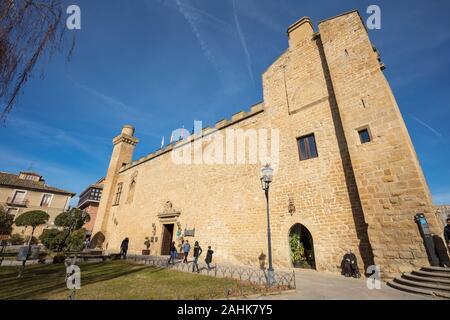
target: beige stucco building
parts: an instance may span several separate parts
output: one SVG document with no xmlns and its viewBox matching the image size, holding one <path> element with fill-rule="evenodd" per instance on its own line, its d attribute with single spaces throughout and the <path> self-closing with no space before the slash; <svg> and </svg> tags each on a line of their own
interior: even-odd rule
<svg viewBox="0 0 450 320">
<path fill-rule="evenodd" d="M 71 192 L 47 185 L 41 175 L 31 172 L 22 172 L 15 174 L 0 172 L 0 205 L 6 208 L 8 213 L 16 217 L 25 212 L 37 210 L 44 211 L 48 213 L 50 217 L 46 225 L 39 226 L 35 231 L 34 236 L 37 237 L 41 234 L 43 229 L 54 227 L 53 222 L 57 215 L 68 209 L 70 200 L 75 194 Z M 13 233 L 19 233 L 28 236 L 31 232 L 31 228 L 26 229 L 22 227 L 18 227 L 13 225 Z"/>
<path fill-rule="evenodd" d="M 264 101 L 251 107 L 249 111 L 236 113 L 231 119 L 219 121 L 213 128 L 204 128 L 201 134 L 194 134 L 133 162 L 133 149 L 138 142 L 133 127 L 127 125 L 113 141 L 113 150 L 94 229 L 95 239 L 104 240 L 101 246 L 108 251 L 118 251 L 123 238 L 130 237 L 130 253 L 141 253 L 146 236 L 152 240 L 151 254 L 168 254 L 167 246 L 172 239 L 179 244 L 182 238 L 191 242 L 197 240 L 204 248 L 210 244 L 215 251 L 214 258 L 216 262 L 258 266 L 267 255 L 267 229 L 265 199 L 260 183 L 260 170 L 264 161 L 252 162 L 250 153 L 245 155 L 247 162 L 240 163 L 238 154 L 225 154 L 212 139 L 221 133 L 228 138 L 219 142 L 224 147 L 240 143 L 230 134 L 243 129 L 248 145 L 262 136 L 261 128 L 269 131 L 266 139 L 276 152 L 271 158 L 276 169 L 270 189 L 270 199 L 273 259 L 276 268 L 292 268 L 288 236 L 294 232 L 301 233 L 305 248 L 311 254 L 309 264 L 319 270 L 338 272 L 342 257 L 347 249 L 353 249 L 362 266 L 379 265 L 384 275 L 394 274 L 428 264 L 427 254 L 413 216 L 424 212 L 433 232 L 440 235 L 428 187 L 406 127 L 389 85 L 382 72 L 384 67 L 370 40 L 360 15 L 354 11 L 320 22 L 316 32 L 309 18 L 302 19 L 288 28 L 289 47 L 263 74 Z M 194 153 L 198 149 L 226 160 L 209 163 Z M 174 154 L 182 151 L 193 155 L 193 161 L 180 164 L 174 161 Z"/>
</svg>

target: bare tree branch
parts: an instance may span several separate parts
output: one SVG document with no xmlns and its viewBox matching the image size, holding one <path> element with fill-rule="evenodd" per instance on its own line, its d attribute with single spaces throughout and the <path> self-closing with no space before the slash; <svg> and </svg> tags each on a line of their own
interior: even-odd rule
<svg viewBox="0 0 450 320">
<path fill-rule="evenodd" d="M 0 0 L 0 122 L 4 122 L 17 101 L 19 95 L 22 91 L 24 86 L 29 79 L 37 62 L 45 56 L 51 58 L 54 53 L 61 50 L 68 39 L 71 38 L 69 50 L 67 50 L 67 59 L 71 57 L 75 44 L 75 37 L 73 32 L 69 37 L 65 26 L 64 13 L 64 6 L 60 0 Z"/>
</svg>

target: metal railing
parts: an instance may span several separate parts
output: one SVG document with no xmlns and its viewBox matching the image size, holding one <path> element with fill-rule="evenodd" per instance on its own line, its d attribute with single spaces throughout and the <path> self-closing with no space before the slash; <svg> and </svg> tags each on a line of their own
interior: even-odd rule
<svg viewBox="0 0 450 320">
<path fill-rule="evenodd" d="M 29 202 L 29 200 L 25 199 L 15 199 L 12 197 L 8 197 L 7 200 L 7 204 L 9 205 L 24 206 L 28 206 Z"/>
<path fill-rule="evenodd" d="M 199 262 L 199 274 L 216 277 L 230 278 L 242 281 L 247 281 L 257 285 L 267 285 L 267 270 L 250 267 L 227 265 L 212 265 L 210 270 L 205 263 Z M 194 267 L 192 260 L 184 264 L 181 260 L 177 260 L 174 264 L 168 264 L 168 258 L 157 256 L 128 255 L 127 259 L 137 263 L 141 263 L 155 267 L 164 268 L 185 272 L 192 272 Z M 275 271 L 272 286 L 288 289 L 296 289 L 295 272 Z"/>
</svg>

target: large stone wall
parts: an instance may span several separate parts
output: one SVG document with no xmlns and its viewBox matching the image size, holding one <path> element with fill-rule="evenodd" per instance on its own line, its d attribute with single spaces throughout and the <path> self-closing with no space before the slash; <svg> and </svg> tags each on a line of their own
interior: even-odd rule
<svg viewBox="0 0 450 320">
<path fill-rule="evenodd" d="M 319 23 L 320 34 L 315 33 L 310 20 L 305 17 L 289 28 L 289 48 L 263 74 L 264 102 L 255 106 L 247 113 L 235 114 L 231 120 L 218 122 L 214 130 L 225 135 L 229 129 L 256 130 L 264 128 L 279 130 L 279 159 L 270 193 L 273 258 L 276 268 L 292 267 L 288 239 L 290 228 L 297 223 L 304 225 L 312 233 L 317 269 L 338 272 L 343 253 L 351 248 L 365 267 L 377 263 L 387 275 L 428 263 L 413 217 L 418 212 L 430 213 L 434 210 L 426 183 L 404 123 L 358 13 L 353 12 Z M 163 225 L 169 223 L 179 224 L 182 230 L 195 228 L 195 237 L 185 238 L 192 242 L 196 240 L 204 247 L 211 245 L 215 251 L 214 261 L 258 266 L 261 254 L 267 256 L 267 227 L 264 195 L 259 179 L 261 163 L 239 164 L 175 164 L 171 159 L 172 152 L 185 143 L 192 146 L 199 143 L 193 136 L 132 163 L 132 153 L 137 140 L 127 131 L 114 139 L 114 148 L 94 230 L 107 236 L 103 247 L 118 252 L 122 238 L 130 237 L 130 251 L 137 254 L 144 248 L 145 237 L 159 237 L 151 248 L 152 254 L 160 254 Z M 297 138 L 311 133 L 315 135 L 319 157 L 304 161 L 299 160 Z M 365 146 L 359 143 L 356 129 L 369 125 L 373 141 Z M 123 183 L 120 205 L 112 205 L 118 183 Z M 167 201 L 172 202 L 174 215 L 161 218 Z M 211 148 L 210 134 L 201 143 L 202 147 Z M 131 181 L 135 181 L 135 191 L 130 193 Z M 430 214 L 429 219 L 433 229 L 435 222 Z"/>
<path fill-rule="evenodd" d="M 385 273 L 395 273 L 408 270 L 428 264 L 427 256 L 413 216 L 418 213 L 425 213 L 433 232 L 438 233 L 431 196 L 408 133 L 392 92 L 382 72 L 377 53 L 370 42 L 366 29 L 358 13 L 354 12 L 319 23 L 319 31 L 337 102 L 365 217 L 368 223 L 368 231 L 376 264 L 382 266 Z M 368 127 L 372 137 L 372 143 L 363 144 L 359 143 L 358 128 Z"/>
</svg>

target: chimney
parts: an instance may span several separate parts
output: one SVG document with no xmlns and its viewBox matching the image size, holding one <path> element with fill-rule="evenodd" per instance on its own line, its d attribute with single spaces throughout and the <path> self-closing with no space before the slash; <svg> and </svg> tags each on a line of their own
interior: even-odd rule
<svg viewBox="0 0 450 320">
<path fill-rule="evenodd" d="M 311 21 L 309 17 L 304 17 L 289 26 L 287 31 L 289 40 L 289 47 L 294 47 L 300 42 L 306 40 L 311 40 L 313 36 L 314 32 L 313 26 Z"/>
</svg>

